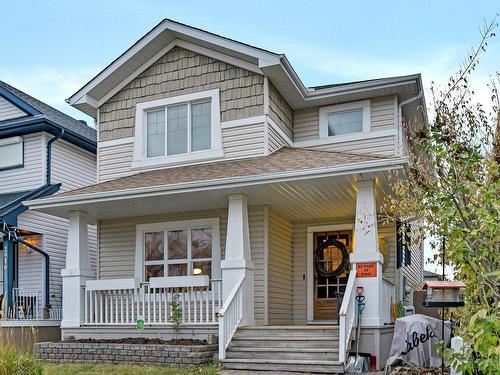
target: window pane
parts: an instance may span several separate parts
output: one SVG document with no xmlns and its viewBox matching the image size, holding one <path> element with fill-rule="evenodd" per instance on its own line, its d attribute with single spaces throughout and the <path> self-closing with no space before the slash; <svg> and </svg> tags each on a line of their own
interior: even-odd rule
<svg viewBox="0 0 500 375">
<path fill-rule="evenodd" d="M 163 277 L 164 275 L 164 266 L 162 265 L 146 265 L 145 268 L 145 281 L 147 282 L 152 277 Z"/>
<path fill-rule="evenodd" d="M 183 263 L 185 264 L 172 264 L 168 265 L 168 276 L 187 276 L 187 264 Z"/>
<path fill-rule="evenodd" d="M 191 138 L 191 147 L 192 151 L 206 150 L 211 148 L 211 105 L 210 101 L 205 103 L 198 103 L 191 106 L 192 127 Z"/>
<path fill-rule="evenodd" d="M 184 153 L 187 153 L 187 104 L 167 108 L 167 154 L 172 155 Z"/>
<path fill-rule="evenodd" d="M 165 116 L 164 109 L 160 111 L 150 112 L 147 113 L 147 157 L 163 156 L 165 151 Z"/>
<path fill-rule="evenodd" d="M 357 132 L 361 132 L 363 127 L 362 121 L 363 109 L 356 109 L 356 110 L 340 112 L 336 113 L 332 113 L 328 115 L 328 136 L 331 136 L 344 134 Z"/>
<path fill-rule="evenodd" d="M 175 231 L 168 231 L 168 260 L 177 259 L 187 259 L 187 230 L 177 230 Z"/>
<path fill-rule="evenodd" d="M 200 275 L 208 275 L 211 279 L 211 262 L 194 262 L 193 265 L 193 275 L 197 276 Z"/>
<path fill-rule="evenodd" d="M 164 259 L 164 232 L 153 232 L 151 233 L 145 233 L 145 261 L 160 260 Z"/>
<path fill-rule="evenodd" d="M 204 228 L 202 229 L 194 229 L 191 231 L 192 251 L 192 259 L 201 258 L 212 258 L 212 232 L 211 228 Z"/>
</svg>

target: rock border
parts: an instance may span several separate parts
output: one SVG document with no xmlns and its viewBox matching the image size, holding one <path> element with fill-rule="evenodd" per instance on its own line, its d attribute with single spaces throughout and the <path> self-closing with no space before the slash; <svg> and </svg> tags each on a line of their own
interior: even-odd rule
<svg viewBox="0 0 500 375">
<path fill-rule="evenodd" d="M 38 360 L 54 363 L 97 364 L 97 363 L 118 364 L 149 365 L 166 365 L 180 367 L 196 366 L 206 364 L 212 361 L 215 355 L 218 351 L 218 345 L 172 345 L 150 344 L 124 344 L 102 343 L 56 342 L 35 343 L 35 353 Z"/>
</svg>

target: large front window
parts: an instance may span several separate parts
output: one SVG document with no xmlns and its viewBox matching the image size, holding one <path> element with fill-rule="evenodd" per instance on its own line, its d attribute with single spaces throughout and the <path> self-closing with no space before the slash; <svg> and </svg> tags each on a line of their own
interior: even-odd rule
<svg viewBox="0 0 500 375">
<path fill-rule="evenodd" d="M 147 102 L 137 104 L 136 119 L 136 130 L 133 167 L 146 167 L 163 164 L 178 163 L 215 158 L 223 156 L 221 136 L 219 94 L 218 90 L 201 92 Z"/>
<path fill-rule="evenodd" d="M 219 277 L 212 272 L 214 268 L 219 268 L 220 255 L 218 225 L 218 219 L 209 219 L 184 222 L 145 225 L 139 226 L 145 229 L 140 232 L 143 250 L 143 280 L 148 281 L 152 277 L 191 276 L 206 275 L 210 278 Z"/>
</svg>

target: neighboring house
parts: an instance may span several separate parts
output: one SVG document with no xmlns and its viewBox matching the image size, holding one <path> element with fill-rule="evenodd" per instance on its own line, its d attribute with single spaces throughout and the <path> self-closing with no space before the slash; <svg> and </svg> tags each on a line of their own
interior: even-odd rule
<svg viewBox="0 0 500 375">
<path fill-rule="evenodd" d="M 424 283 L 426 281 L 439 281 L 442 279 L 442 275 L 437 274 L 437 273 L 425 270 L 423 272 Z"/>
<path fill-rule="evenodd" d="M 23 200 L 45 197 L 82 187 L 96 182 L 96 130 L 62 113 L 0 80 L 0 264 L 0 327 L 21 327 L 27 324 L 49 330 L 52 326 L 52 336 L 60 336 L 61 304 L 62 289 L 61 270 L 65 268 L 68 224 L 67 219 L 30 210 L 22 204 Z M 88 240 L 91 251 L 95 255 L 96 231 L 94 226 L 90 231 Z M 91 260 L 95 266 L 95 257 Z"/>
<path fill-rule="evenodd" d="M 226 368 L 341 371 L 354 336 L 356 287 L 363 287 L 366 305 L 362 318 L 361 349 L 375 355 L 380 369 L 388 355 L 393 330 L 390 306 L 403 298 L 403 275 L 422 278 L 421 249 L 405 249 L 394 224 L 377 217 L 384 195 L 390 190 L 390 174 L 408 169 L 407 144 L 402 124 L 404 118 L 414 127 L 426 123 L 425 105 L 420 74 L 306 88 L 284 55 L 277 54 L 165 19 L 71 97 L 67 102 L 96 119 L 98 132 L 98 184 L 26 203 L 34 210 L 70 219 L 70 234 L 64 278 L 62 338 L 110 338 L 135 336 L 207 338 L 210 334 L 219 335 L 219 356 Z M 98 224 L 97 276 L 89 271 L 88 223 Z M 179 329 L 174 333 L 171 302 L 178 293 L 183 316 Z M 136 321 L 145 321 L 145 331 L 137 332 Z M 332 274 L 344 262 L 348 268 Z"/>
</svg>

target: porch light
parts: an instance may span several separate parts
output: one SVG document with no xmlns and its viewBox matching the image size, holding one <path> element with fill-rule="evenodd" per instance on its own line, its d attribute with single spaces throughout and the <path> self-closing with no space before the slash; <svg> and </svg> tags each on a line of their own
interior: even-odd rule
<svg viewBox="0 0 500 375">
<path fill-rule="evenodd" d="M 202 272 L 201 268 L 194 268 L 193 270 L 193 274 L 196 275 L 200 275 Z"/>
</svg>

